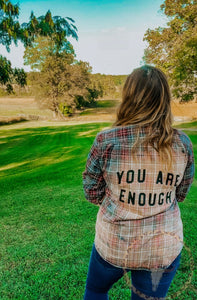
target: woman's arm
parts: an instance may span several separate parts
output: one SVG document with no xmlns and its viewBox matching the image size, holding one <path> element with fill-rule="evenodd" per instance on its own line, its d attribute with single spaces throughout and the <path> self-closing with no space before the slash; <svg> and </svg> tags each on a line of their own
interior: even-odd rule
<svg viewBox="0 0 197 300">
<path fill-rule="evenodd" d="M 84 172 L 83 173 L 83 186 L 86 199 L 90 202 L 94 204 L 101 204 L 103 198 L 105 194 L 105 188 L 106 184 L 103 175 L 100 164 L 101 160 L 101 148 L 98 141 L 98 135 L 97 135 L 92 146 L 87 159 L 86 168 Z"/>
<path fill-rule="evenodd" d="M 193 151 L 192 144 L 189 138 L 185 135 L 184 136 L 184 143 L 183 143 L 186 149 L 188 157 L 188 159 L 184 174 L 181 182 L 177 188 L 176 191 L 176 198 L 178 202 L 183 202 L 185 198 L 188 193 L 190 188 L 193 181 L 194 175 L 194 156 Z"/>
</svg>

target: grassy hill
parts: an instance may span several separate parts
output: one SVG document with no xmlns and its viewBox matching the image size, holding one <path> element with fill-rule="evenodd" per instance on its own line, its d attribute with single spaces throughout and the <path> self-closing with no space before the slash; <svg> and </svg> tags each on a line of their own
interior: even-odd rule
<svg viewBox="0 0 197 300">
<path fill-rule="evenodd" d="M 0 217 L 0 299 L 56 299 L 81 300 L 84 290 L 90 253 L 94 237 L 94 229 L 98 207 L 87 202 L 84 197 L 82 186 L 82 173 L 85 167 L 87 155 L 97 132 L 110 125 L 109 123 L 95 123 L 74 126 L 26 127 L 21 124 L 1 126 L 0 131 Z M 196 214 L 197 182 L 196 179 L 185 202 L 180 203 L 180 207 L 184 226 L 185 244 L 183 251 L 181 265 L 176 277 L 170 290 L 168 299 L 187 300 L 197 299 L 195 287 L 195 276 L 194 263 L 197 259 L 196 240 Z M 124 277 L 113 288 L 110 293 L 110 299 L 116 300 L 121 299 L 130 299 L 130 289 Z M 195 156 L 197 152 L 197 123 L 184 125 L 194 145 Z"/>
</svg>

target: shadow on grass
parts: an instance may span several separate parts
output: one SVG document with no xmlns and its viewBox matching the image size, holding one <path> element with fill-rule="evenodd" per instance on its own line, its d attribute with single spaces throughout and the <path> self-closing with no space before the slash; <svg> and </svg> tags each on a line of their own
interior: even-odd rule
<svg viewBox="0 0 197 300">
<path fill-rule="evenodd" d="M 26 182 L 31 179 L 34 180 L 41 178 L 43 180 L 47 180 L 51 179 L 55 176 L 61 180 L 61 178 L 69 177 L 69 170 L 77 169 L 80 165 L 84 167 L 88 152 L 97 133 L 99 131 L 105 126 L 110 124 L 102 123 L 104 124 L 92 124 L 72 126 L 50 127 L 31 128 L 21 129 L 12 129 L 8 131 L 4 131 L 1 127 L 0 134 L 2 136 L 0 144 L 0 174 L 2 181 L 4 177 L 10 178 L 15 178 L 15 183 L 24 177 Z"/>
</svg>

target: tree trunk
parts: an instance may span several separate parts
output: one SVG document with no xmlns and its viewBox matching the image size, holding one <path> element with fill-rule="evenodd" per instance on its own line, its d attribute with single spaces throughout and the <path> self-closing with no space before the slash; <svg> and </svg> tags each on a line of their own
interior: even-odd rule
<svg viewBox="0 0 197 300">
<path fill-rule="evenodd" d="M 55 106 L 53 112 L 53 117 L 58 120 L 65 120 L 66 119 L 62 112 L 61 112 L 57 106 Z"/>
</svg>

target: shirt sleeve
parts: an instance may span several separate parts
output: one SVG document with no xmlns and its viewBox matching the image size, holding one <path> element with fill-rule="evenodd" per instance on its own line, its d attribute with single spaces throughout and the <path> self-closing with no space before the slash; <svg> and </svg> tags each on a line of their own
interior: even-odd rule
<svg viewBox="0 0 197 300">
<path fill-rule="evenodd" d="M 187 195 L 190 189 L 191 185 L 193 181 L 194 175 L 194 157 L 192 144 L 189 138 L 185 135 L 184 136 L 184 143 L 183 143 L 185 147 L 187 152 L 188 158 L 184 174 L 181 182 L 177 188 L 176 191 L 176 198 L 178 202 L 183 202 Z"/>
<path fill-rule="evenodd" d="M 85 171 L 83 173 L 83 186 L 86 199 L 90 202 L 94 204 L 101 204 L 103 198 L 105 194 L 105 188 L 106 184 L 104 179 L 103 177 L 103 173 L 101 167 L 101 148 L 98 141 L 98 135 L 97 135 L 92 146 L 90 151 L 88 155 Z"/>
</svg>

